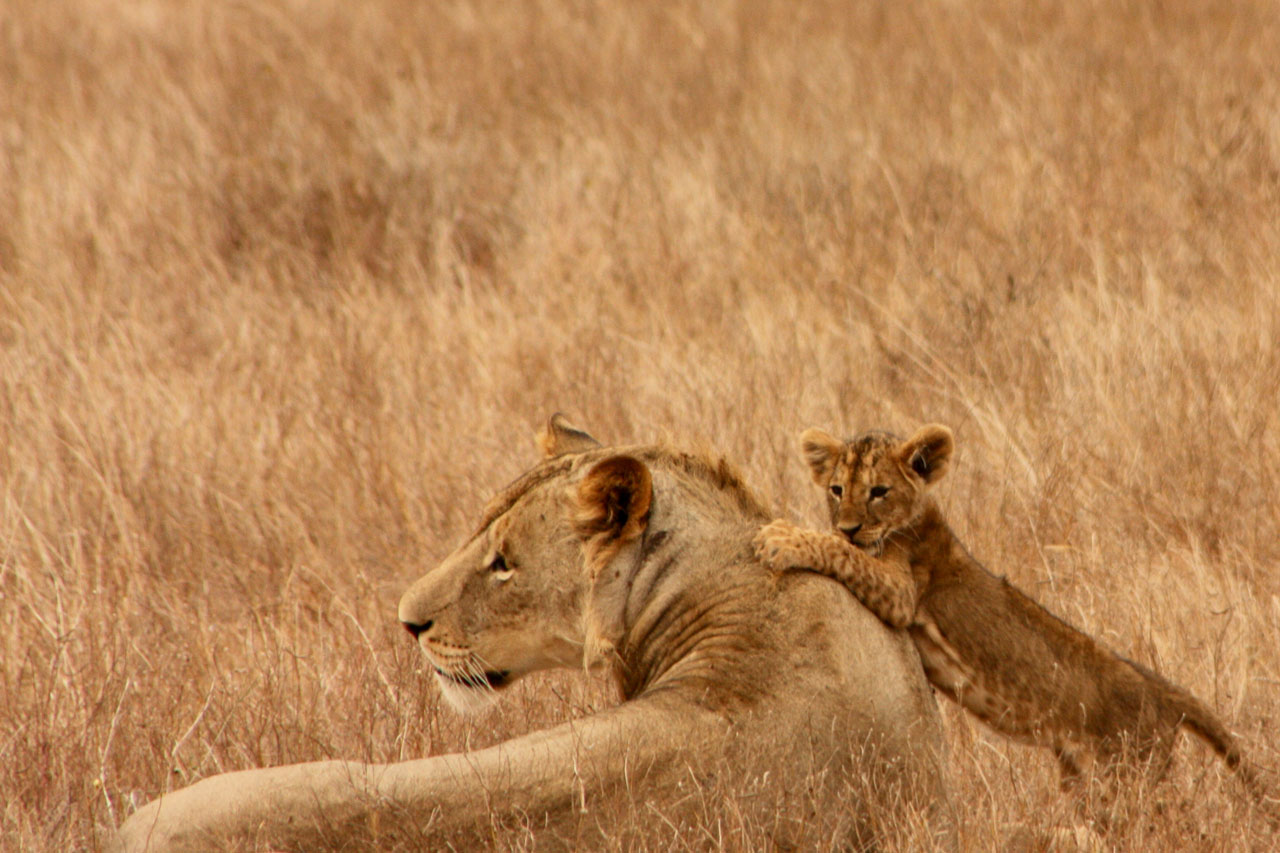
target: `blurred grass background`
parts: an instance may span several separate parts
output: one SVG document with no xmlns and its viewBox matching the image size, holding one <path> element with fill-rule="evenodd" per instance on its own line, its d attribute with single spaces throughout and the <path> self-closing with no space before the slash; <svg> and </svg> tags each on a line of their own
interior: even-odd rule
<svg viewBox="0 0 1280 853">
<path fill-rule="evenodd" d="M 607 704 L 607 691 L 573 673 L 535 678 L 484 719 L 451 717 L 394 616 L 399 592 L 462 541 L 487 496 L 533 461 L 532 431 L 561 408 L 605 440 L 698 442 L 726 451 L 782 514 L 822 522 L 794 437 L 810 424 L 843 433 L 941 420 L 957 430 L 958 459 L 940 495 L 956 527 L 979 559 L 1115 649 L 1158 668 L 1217 708 L 1262 763 L 1279 767 L 1280 351 L 1280 13 L 1271 2 L 678 2 L 275 0 L 254 4 L 192 0 L 5 0 L 0 13 L 0 849 L 94 851 L 138 803 L 214 772 L 333 756 L 388 761 L 483 745 Z M 947 708 L 965 849 L 991 849 L 1017 825 L 1047 826 L 1067 815 L 1050 757 L 1003 741 Z M 1199 744 L 1183 749 L 1171 803 L 1157 816 L 1137 800 L 1115 849 L 1265 850 L 1278 843 Z M 730 819 L 710 847 L 750 849 L 761 839 Z"/>
</svg>

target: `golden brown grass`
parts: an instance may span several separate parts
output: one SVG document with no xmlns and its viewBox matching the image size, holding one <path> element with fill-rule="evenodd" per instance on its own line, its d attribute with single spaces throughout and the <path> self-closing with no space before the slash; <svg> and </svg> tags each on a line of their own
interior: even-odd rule
<svg viewBox="0 0 1280 853">
<path fill-rule="evenodd" d="M 490 743 L 607 702 L 603 690 L 569 673 L 521 685 L 499 713 L 469 722 L 449 716 L 394 617 L 399 591 L 457 544 L 489 494 L 533 460 L 532 430 L 550 410 L 566 409 L 605 439 L 705 441 L 731 454 L 781 512 L 821 520 L 793 442 L 804 425 L 846 431 L 940 420 L 956 428 L 960 455 L 941 498 L 974 553 L 1065 617 L 1190 688 L 1222 713 L 1262 763 L 1279 767 L 1280 667 L 1280 113 L 1280 16 L 1269 1 L 967 3 L 450 1 L 307 2 L 5 0 L 0 11 L 0 849 L 20 851 L 96 849 L 136 803 L 214 772 L 330 756 L 392 760 Z M 1046 755 L 1008 744 L 949 711 L 952 775 L 966 849 L 991 849 L 1020 825 L 1047 827 L 1069 815 Z M 1115 849 L 1262 850 L 1279 843 L 1199 745 L 1185 747 L 1160 814 L 1129 798 Z M 684 844 L 742 850 L 764 837 L 726 798 Z"/>
</svg>

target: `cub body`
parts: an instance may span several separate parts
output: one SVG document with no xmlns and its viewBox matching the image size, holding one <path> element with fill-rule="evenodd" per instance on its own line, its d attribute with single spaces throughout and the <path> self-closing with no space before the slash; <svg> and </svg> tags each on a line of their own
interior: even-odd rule
<svg viewBox="0 0 1280 853">
<path fill-rule="evenodd" d="M 904 441 L 880 431 L 845 442 L 813 428 L 802 435 L 802 448 L 815 482 L 826 491 L 832 524 L 839 534 L 816 532 L 778 520 L 762 529 L 756 540 L 757 553 L 776 570 L 801 567 L 834 577 L 885 622 L 910 632 L 932 684 L 993 728 L 1020 741 L 1052 748 L 1068 784 L 1099 758 L 1110 764 L 1128 749 L 1163 772 L 1180 724 L 1198 734 L 1256 789 L 1234 737 L 1204 704 L 1152 671 L 1114 653 L 1046 610 L 1003 578 L 990 573 L 969 554 L 953 533 L 929 491 L 949 467 L 954 444 L 950 430 L 933 424 Z"/>
</svg>

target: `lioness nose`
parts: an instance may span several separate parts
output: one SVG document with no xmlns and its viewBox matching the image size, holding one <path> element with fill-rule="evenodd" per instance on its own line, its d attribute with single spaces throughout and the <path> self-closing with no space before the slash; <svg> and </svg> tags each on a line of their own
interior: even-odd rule
<svg viewBox="0 0 1280 853">
<path fill-rule="evenodd" d="M 863 525 L 859 524 L 849 527 L 842 527 L 841 530 L 847 538 L 852 539 L 858 532 Z"/>
<path fill-rule="evenodd" d="M 430 630 L 433 624 L 433 620 L 429 620 L 420 624 L 408 622 L 402 622 L 406 630 L 416 639 L 424 632 Z"/>
</svg>

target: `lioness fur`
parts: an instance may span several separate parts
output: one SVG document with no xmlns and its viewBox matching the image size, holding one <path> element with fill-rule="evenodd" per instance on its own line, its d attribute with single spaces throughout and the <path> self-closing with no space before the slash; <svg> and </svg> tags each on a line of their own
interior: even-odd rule
<svg viewBox="0 0 1280 853">
<path fill-rule="evenodd" d="M 835 533 L 821 533 L 778 520 L 763 528 L 755 541 L 759 556 L 776 570 L 802 567 L 837 579 L 888 625 L 910 631 L 931 684 L 996 730 L 1020 741 L 1052 748 L 1068 787 L 1100 760 L 1114 767 L 1124 753 L 1164 774 L 1178 727 L 1185 726 L 1209 744 L 1243 779 L 1257 799 L 1267 802 L 1265 789 L 1226 726 L 1201 701 L 1148 668 L 1116 654 L 1046 610 L 1003 578 L 988 572 L 958 541 L 929 490 L 949 469 L 954 443 L 950 429 L 930 424 L 905 441 L 883 432 L 871 432 L 843 442 L 816 428 L 802 433 L 801 447 L 815 483 L 825 491 Z"/>
<path fill-rule="evenodd" d="M 225 849 L 474 849 L 495 845 L 495 826 L 527 827 L 539 850 L 642 846 L 616 834 L 620 816 L 642 808 L 646 827 L 675 832 L 697 818 L 704 797 L 721 789 L 781 849 L 873 841 L 893 814 L 880 798 L 932 819 L 943 849 L 953 840 L 941 767 L 942 726 L 911 644 L 816 574 L 779 578 L 754 558 L 750 538 L 770 515 L 729 463 L 652 444 L 611 449 L 555 416 L 538 437 L 545 458 L 489 500 L 478 525 L 455 552 L 407 587 L 397 609 L 448 700 L 465 711 L 494 699 L 531 671 L 603 665 L 623 700 L 615 706 L 476 751 L 384 765 L 332 760 L 216 775 L 151 802 L 126 821 L 113 849 L 131 852 Z"/>
</svg>

